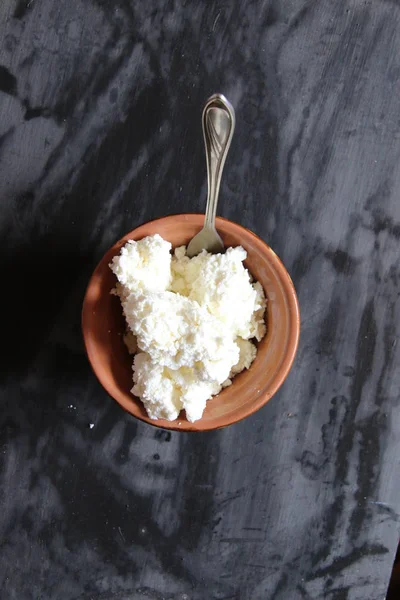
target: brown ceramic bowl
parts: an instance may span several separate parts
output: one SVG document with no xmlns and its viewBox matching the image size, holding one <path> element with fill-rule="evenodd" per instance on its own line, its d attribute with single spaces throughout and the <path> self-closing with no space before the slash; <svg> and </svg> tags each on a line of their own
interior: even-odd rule
<svg viewBox="0 0 400 600">
<path fill-rule="evenodd" d="M 126 410 L 136 417 L 153 425 L 169 429 L 188 431 L 202 431 L 220 428 L 236 422 L 253 413 L 266 403 L 278 389 L 286 378 L 293 362 L 298 344 L 300 325 L 298 300 L 292 281 L 281 261 L 269 246 L 253 233 L 239 225 L 222 218 L 217 218 L 216 225 L 226 247 L 241 245 L 246 249 L 248 256 L 245 264 L 254 277 L 262 284 L 268 299 L 267 310 L 267 334 L 259 344 L 256 358 L 250 368 L 235 377 L 232 385 L 208 401 L 202 419 L 192 423 L 187 420 L 183 410 L 176 421 L 150 420 L 140 400 L 131 394 L 132 382 L 132 361 L 123 342 L 124 320 L 119 299 L 109 293 L 116 281 L 108 265 L 128 239 L 139 240 L 146 236 L 158 233 L 175 247 L 186 244 L 202 227 L 204 216 L 195 214 L 182 214 L 165 217 L 145 224 L 128 233 L 105 254 L 92 275 L 84 299 L 82 317 L 83 334 L 88 358 L 95 373 L 105 390 Z"/>
</svg>

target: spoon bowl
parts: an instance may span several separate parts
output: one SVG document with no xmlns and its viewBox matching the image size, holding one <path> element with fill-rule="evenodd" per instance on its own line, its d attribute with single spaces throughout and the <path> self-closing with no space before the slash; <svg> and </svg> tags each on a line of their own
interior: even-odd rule
<svg viewBox="0 0 400 600">
<path fill-rule="evenodd" d="M 209 227 L 203 226 L 199 233 L 189 242 L 186 253 L 191 258 L 198 255 L 204 250 L 212 254 L 222 253 L 226 250 L 223 242 L 215 227 Z"/>
</svg>

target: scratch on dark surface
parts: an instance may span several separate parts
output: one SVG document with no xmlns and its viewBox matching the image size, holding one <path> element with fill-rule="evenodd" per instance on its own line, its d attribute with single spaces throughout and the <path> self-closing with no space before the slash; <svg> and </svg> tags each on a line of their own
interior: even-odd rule
<svg viewBox="0 0 400 600">
<path fill-rule="evenodd" d="M 356 505 L 351 516 L 349 526 L 349 532 L 353 540 L 357 539 L 366 516 L 367 506 L 362 500 L 369 497 L 373 492 L 376 486 L 376 481 L 379 476 L 378 466 L 380 461 L 380 436 L 385 428 L 384 418 L 380 415 L 378 410 L 357 426 L 361 433 L 360 453 L 368 455 L 368 460 L 359 460 L 357 472 L 357 489 L 355 493 Z M 352 417 L 354 418 L 358 406 L 361 401 L 362 391 L 366 381 L 371 375 L 377 335 L 377 330 L 374 315 L 374 303 L 372 299 L 367 302 L 362 315 L 357 343 L 357 357 L 354 376 L 351 387 L 352 407 Z M 350 424 L 348 434 L 349 438 L 346 444 L 347 448 L 354 442 L 349 439 L 353 435 Z"/>
<path fill-rule="evenodd" d="M 215 18 L 213 23 L 212 30 L 213 31 L 214 31 L 221 14 L 221 12 L 218 12 L 218 13 Z"/>
<path fill-rule="evenodd" d="M 367 502 L 373 506 L 376 506 L 377 509 L 388 516 L 390 520 L 399 521 L 400 517 L 399 513 L 392 507 L 388 504 L 383 502 L 375 501 L 369 501 Z"/>
<path fill-rule="evenodd" d="M 305 18 L 314 10 L 317 4 L 316 0 L 308 0 L 304 5 L 298 9 L 298 11 L 291 20 L 289 24 L 289 31 L 296 29 L 300 24 L 304 22 Z"/>
<path fill-rule="evenodd" d="M 135 591 L 140 595 L 151 600 L 172 600 L 172 598 L 170 594 L 169 593 L 166 597 L 164 593 L 156 590 L 147 586 L 143 586 L 142 587 L 138 587 Z M 122 596 L 121 599 L 122 600 Z"/>
<path fill-rule="evenodd" d="M 348 399 L 343 396 L 335 396 L 331 401 L 331 407 L 329 411 L 329 421 L 323 425 L 321 429 L 322 451 L 317 455 L 310 451 L 304 451 L 300 461 L 301 466 L 304 473 L 309 479 L 315 479 L 323 475 L 330 464 L 333 448 L 334 440 L 337 439 L 337 435 L 340 431 L 342 422 L 347 410 L 348 404 Z"/>
<path fill-rule="evenodd" d="M 311 580 L 326 576 L 336 576 L 344 570 L 356 562 L 358 562 L 362 557 L 382 555 L 389 553 L 389 549 L 380 544 L 372 544 L 364 543 L 363 545 L 353 550 L 345 556 L 335 558 L 333 562 L 329 565 L 316 570 L 316 571 L 309 576 L 309 580 Z"/>
<path fill-rule="evenodd" d="M 222 538 L 218 541 L 221 543 L 232 543 L 236 544 L 247 543 L 263 543 L 265 542 L 265 538 L 243 538 L 233 537 L 231 538 Z"/>
<path fill-rule="evenodd" d="M 222 500 L 218 502 L 218 504 L 220 507 L 237 499 L 242 497 L 243 493 L 242 489 L 241 491 L 237 492 L 237 493 L 225 498 Z"/>
<path fill-rule="evenodd" d="M 362 530 L 367 513 L 370 507 L 366 501 L 373 493 L 376 488 L 376 481 L 379 475 L 380 444 L 378 434 L 386 428 L 385 418 L 378 409 L 367 418 L 357 425 L 357 430 L 360 434 L 360 448 L 359 452 L 362 457 L 359 464 L 358 471 L 358 485 L 354 497 L 357 503 L 350 517 L 349 532 L 353 539 L 357 539 Z"/>
<path fill-rule="evenodd" d="M 325 311 L 325 307 L 323 307 L 318 310 L 311 315 L 302 320 L 302 326 L 303 326 L 311 321 L 317 320 L 317 317 Z"/>
<path fill-rule="evenodd" d="M 386 397 L 384 385 L 385 381 L 388 377 L 393 367 L 395 356 L 395 351 L 397 339 L 395 338 L 396 334 L 393 328 L 393 325 L 396 321 L 395 307 L 397 303 L 393 302 L 387 306 L 388 322 L 384 327 L 384 357 L 382 369 L 379 375 L 377 386 L 376 404 L 381 407 Z M 397 283 L 395 280 L 393 287 L 397 290 Z"/>
</svg>

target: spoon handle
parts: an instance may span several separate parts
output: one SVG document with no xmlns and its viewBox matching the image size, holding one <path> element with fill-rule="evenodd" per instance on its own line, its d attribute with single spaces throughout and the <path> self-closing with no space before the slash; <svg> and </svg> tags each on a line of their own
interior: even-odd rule
<svg viewBox="0 0 400 600">
<path fill-rule="evenodd" d="M 202 120 L 206 154 L 208 181 L 208 193 L 205 220 L 205 227 L 215 229 L 215 219 L 220 185 L 223 169 L 235 127 L 235 113 L 233 107 L 225 97 L 221 94 L 214 94 L 207 101 L 203 110 Z"/>
</svg>

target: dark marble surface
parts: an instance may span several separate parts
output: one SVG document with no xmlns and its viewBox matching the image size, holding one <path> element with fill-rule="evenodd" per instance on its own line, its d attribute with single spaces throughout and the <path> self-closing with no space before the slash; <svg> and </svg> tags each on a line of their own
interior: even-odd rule
<svg viewBox="0 0 400 600">
<path fill-rule="evenodd" d="M 383 600 L 399 535 L 400 490 L 399 309 L 400 7 L 396 1 L 327 0 L 309 1 L 170 2 L 114 0 L 1 0 L 0 5 L 0 210 L 3 343 L 7 357 L 1 361 L 0 463 L 0 598 L 6 600 L 321 600 Z M 256 415 L 225 430 L 203 434 L 166 433 L 136 421 L 120 409 L 95 380 L 84 354 L 80 329 L 81 298 L 92 269 L 107 248 L 126 231 L 147 220 L 170 213 L 202 211 L 205 202 L 206 182 L 200 115 L 204 100 L 215 91 L 223 91 L 237 108 L 237 127 L 223 182 L 219 213 L 255 231 L 279 253 L 295 281 L 302 309 L 302 338 L 295 366 L 280 392 Z"/>
</svg>

